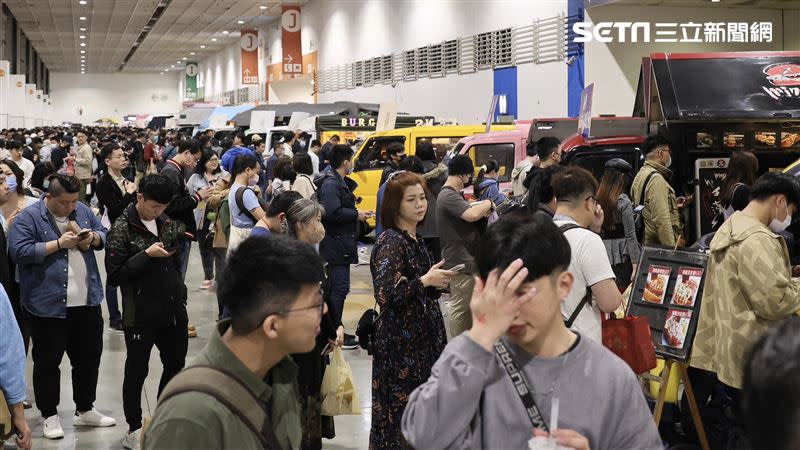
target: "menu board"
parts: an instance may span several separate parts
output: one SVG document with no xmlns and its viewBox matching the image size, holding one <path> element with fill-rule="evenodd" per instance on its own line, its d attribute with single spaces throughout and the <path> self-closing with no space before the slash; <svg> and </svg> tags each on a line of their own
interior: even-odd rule
<svg viewBox="0 0 800 450">
<path fill-rule="evenodd" d="M 724 221 L 724 209 L 721 203 L 722 186 L 726 178 L 729 158 L 700 158 L 695 161 L 695 178 L 697 182 L 695 189 L 695 196 L 696 232 L 698 238 L 718 228 Z"/>
<path fill-rule="evenodd" d="M 627 315 L 645 317 L 650 327 L 655 349 L 658 356 L 683 362 L 688 362 L 699 316 L 708 258 L 707 254 L 658 248 L 644 247 L 633 284 Z"/>
</svg>

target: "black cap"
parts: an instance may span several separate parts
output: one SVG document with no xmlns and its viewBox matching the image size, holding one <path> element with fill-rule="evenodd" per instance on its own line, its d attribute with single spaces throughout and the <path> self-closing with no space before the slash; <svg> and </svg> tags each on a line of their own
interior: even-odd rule
<svg viewBox="0 0 800 450">
<path fill-rule="evenodd" d="M 619 158 L 613 158 L 605 163 L 605 169 L 613 169 L 621 172 L 627 174 L 632 174 L 633 170 L 632 165 L 623 159 Z"/>
</svg>

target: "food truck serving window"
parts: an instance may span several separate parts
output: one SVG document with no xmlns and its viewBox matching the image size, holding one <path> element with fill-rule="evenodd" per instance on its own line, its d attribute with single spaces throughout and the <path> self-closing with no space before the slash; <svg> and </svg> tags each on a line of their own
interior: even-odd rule
<svg viewBox="0 0 800 450">
<path fill-rule="evenodd" d="M 506 182 L 510 181 L 510 174 L 514 166 L 515 145 L 512 143 L 505 143 L 503 144 L 484 144 L 476 145 L 469 149 L 469 156 L 473 160 L 476 171 L 490 160 L 494 160 L 498 162 L 499 166 L 499 173 L 498 182 Z"/>
<path fill-rule="evenodd" d="M 387 159 L 385 150 L 389 143 L 394 142 L 405 143 L 405 138 L 401 136 L 395 136 L 391 137 L 383 137 L 371 138 L 365 143 L 364 147 L 355 163 L 356 170 L 366 170 L 383 168 L 387 163 Z"/>
<path fill-rule="evenodd" d="M 437 161 L 441 162 L 443 158 L 464 136 L 458 136 L 454 137 L 420 137 L 416 139 L 416 148 L 419 148 L 420 144 L 427 142 L 431 143 L 434 149 L 436 155 Z"/>
<path fill-rule="evenodd" d="M 562 164 L 572 165 L 576 165 L 590 171 L 598 181 L 602 179 L 606 162 L 613 158 L 622 158 L 631 164 L 635 171 L 641 166 L 641 157 L 638 145 L 617 145 L 615 146 L 577 147 L 568 153 Z"/>
</svg>

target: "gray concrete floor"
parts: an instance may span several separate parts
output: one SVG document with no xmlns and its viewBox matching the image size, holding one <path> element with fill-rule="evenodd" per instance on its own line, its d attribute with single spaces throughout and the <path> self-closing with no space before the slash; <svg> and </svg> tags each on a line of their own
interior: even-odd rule
<svg viewBox="0 0 800 450">
<path fill-rule="evenodd" d="M 66 436 L 60 440 L 49 440 L 42 437 L 42 418 L 35 406 L 25 413 L 33 432 L 35 449 L 122 449 L 121 441 L 127 429 L 122 408 L 122 388 L 123 370 L 126 353 L 123 334 L 108 331 L 107 310 L 103 305 L 103 313 L 105 320 L 104 344 L 95 407 L 99 411 L 116 419 L 118 425 L 108 428 L 74 428 L 71 421 L 75 406 L 73 402 L 69 359 L 65 355 L 61 367 L 61 400 L 58 413 Z M 333 450 L 367 449 L 371 417 L 371 357 L 363 350 L 345 350 L 346 357 L 352 367 L 362 409 L 362 415 L 340 416 L 335 418 L 337 437 L 332 440 L 325 440 L 322 447 Z M 188 360 L 204 347 L 213 328 L 217 314 L 216 294 L 199 289 L 203 276 L 199 252 L 196 244 L 192 249 L 187 280 L 189 291 L 188 307 L 190 322 L 196 325 L 199 336 L 189 340 Z M 347 331 L 352 332 L 363 311 L 373 306 L 374 300 L 368 265 L 353 266 L 351 294 L 347 301 L 344 320 Z M 161 365 L 157 351 L 154 347 L 150 362 L 150 371 L 145 384 L 142 400 L 143 416 L 150 416 L 155 409 L 158 384 L 161 373 Z M 34 400 L 31 382 L 32 362 L 28 357 L 27 376 L 29 399 Z M 101 251 L 97 256 L 99 263 L 103 260 L 104 255 Z M 369 260 L 362 255 L 362 261 Z"/>
</svg>

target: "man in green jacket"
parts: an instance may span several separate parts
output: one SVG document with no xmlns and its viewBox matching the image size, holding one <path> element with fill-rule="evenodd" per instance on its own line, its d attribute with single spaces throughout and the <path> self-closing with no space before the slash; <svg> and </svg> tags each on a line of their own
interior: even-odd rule
<svg viewBox="0 0 800 450">
<path fill-rule="evenodd" d="M 299 401 L 297 395 L 297 367 L 288 355 L 294 353 L 305 353 L 314 349 L 316 336 L 320 331 L 320 320 L 326 309 L 319 287 L 324 276 L 322 259 L 310 245 L 284 237 L 251 237 L 244 241 L 229 257 L 218 287 L 218 297 L 230 309 L 231 317 L 218 324 L 206 347 L 185 370 L 198 365 L 212 366 L 228 373 L 257 397 L 269 417 L 274 438 L 283 450 L 300 449 L 302 435 Z M 151 424 L 144 437 L 144 449 L 238 449 L 260 449 L 264 447 L 255 432 L 227 406 L 208 394 L 190 390 L 160 401 Z M 179 374 L 170 384 L 176 383 Z"/>
<path fill-rule="evenodd" d="M 646 157 L 646 161 L 634 179 L 631 189 L 634 205 L 644 205 L 643 217 L 645 225 L 644 240 L 644 245 L 657 245 L 669 247 L 674 247 L 683 234 L 683 228 L 678 210 L 683 204 L 683 198 L 680 203 L 676 198 L 675 193 L 668 181 L 672 174 L 670 168 L 672 161 L 672 153 L 667 140 L 663 136 L 653 135 L 648 137 L 642 145 L 642 150 Z"/>
</svg>

